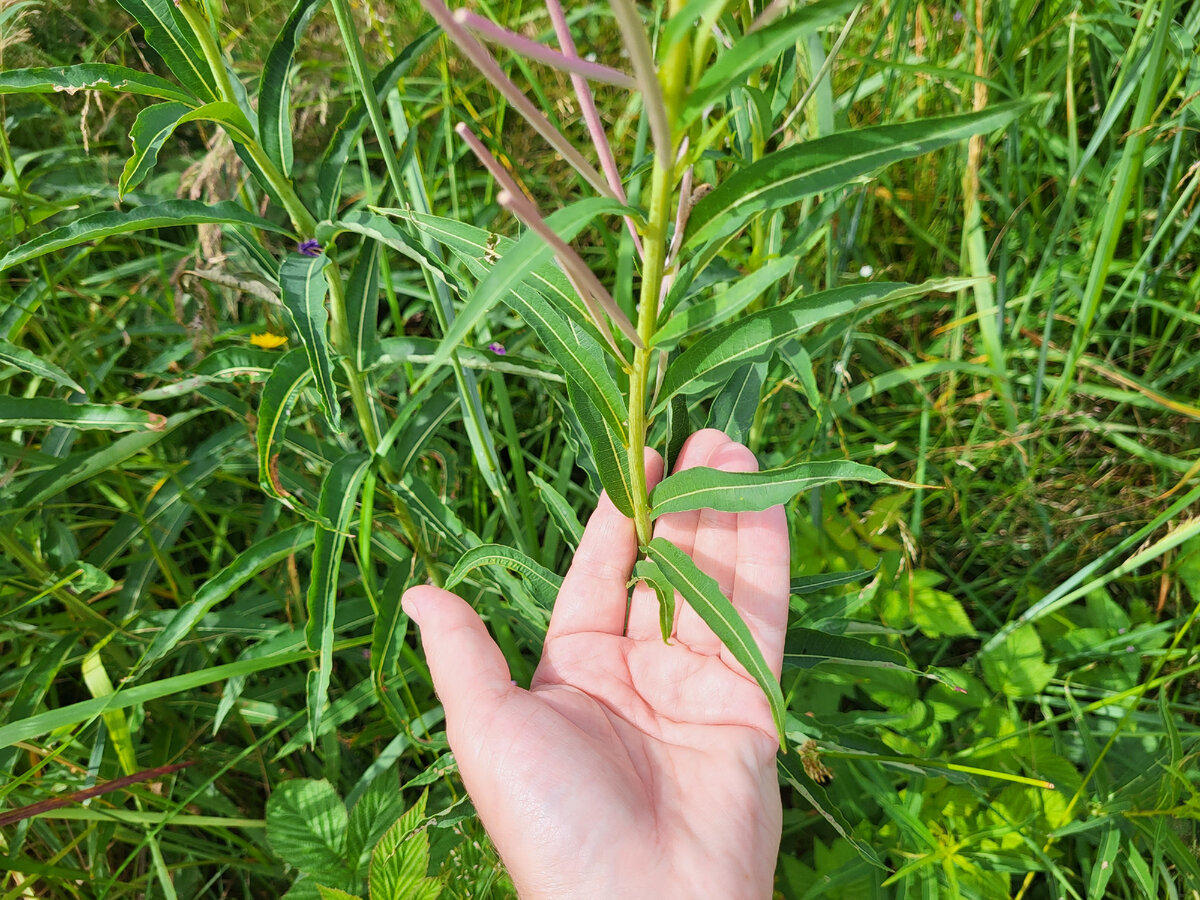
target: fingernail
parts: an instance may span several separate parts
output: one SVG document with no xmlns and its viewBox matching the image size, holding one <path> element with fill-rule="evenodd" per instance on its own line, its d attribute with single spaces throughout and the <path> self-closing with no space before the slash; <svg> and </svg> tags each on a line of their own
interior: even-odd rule
<svg viewBox="0 0 1200 900">
<path fill-rule="evenodd" d="M 403 595 L 401 603 L 402 608 L 406 614 L 420 626 L 419 611 L 419 605 L 416 600 L 411 591 Z"/>
</svg>

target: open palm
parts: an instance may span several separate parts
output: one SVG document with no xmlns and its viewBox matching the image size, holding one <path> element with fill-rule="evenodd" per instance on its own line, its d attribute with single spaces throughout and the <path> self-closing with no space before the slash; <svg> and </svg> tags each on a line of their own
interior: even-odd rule
<svg viewBox="0 0 1200 900">
<path fill-rule="evenodd" d="M 419 623 L 436 688 L 446 708 L 447 730 L 465 785 L 523 898 L 769 898 L 782 821 L 775 767 L 776 738 L 768 704 L 761 690 L 690 608 L 679 602 L 671 644 L 662 643 L 656 597 L 640 585 L 627 609 L 627 585 L 638 550 L 633 525 L 602 495 L 559 594 L 540 662 L 529 692 L 513 685 L 503 657 L 472 608 L 453 594 L 426 586 L 408 591 L 404 605 Z M 662 516 L 655 527 L 714 577 L 742 614 L 776 675 L 781 662 L 788 598 L 789 550 L 784 512 L 778 507 L 761 513 L 691 512 Z M 752 453 L 717 431 L 701 431 L 686 442 L 677 467 L 708 466 L 741 472 L 757 468 Z M 647 460 L 651 484 L 660 478 L 661 460 Z"/>
</svg>

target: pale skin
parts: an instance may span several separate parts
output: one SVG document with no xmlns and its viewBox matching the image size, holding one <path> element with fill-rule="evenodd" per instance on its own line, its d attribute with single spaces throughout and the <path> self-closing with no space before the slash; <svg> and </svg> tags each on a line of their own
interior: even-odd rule
<svg viewBox="0 0 1200 900">
<path fill-rule="evenodd" d="M 602 494 L 558 596 L 541 658 L 529 691 L 512 684 L 506 662 L 475 611 L 458 596 L 431 586 L 415 587 L 404 594 L 404 609 L 418 622 L 435 686 L 446 711 L 447 734 L 465 785 L 523 900 L 720 898 L 762 900 L 770 897 L 781 831 L 781 807 L 775 760 L 778 744 L 768 705 L 761 690 L 692 610 L 679 601 L 670 645 L 662 642 L 656 596 L 640 584 L 627 604 L 629 578 L 638 552 L 634 525 Z M 784 510 L 779 506 L 763 512 L 723 513 L 706 510 L 662 516 L 654 532 L 673 541 L 718 582 L 746 620 L 774 673 L 780 672 L 788 603 L 789 547 Z M 694 433 L 681 452 L 677 468 L 704 466 L 742 472 L 758 469 L 752 452 L 715 430 Z M 662 460 L 648 452 L 646 474 L 652 486 L 661 478 Z"/>
</svg>

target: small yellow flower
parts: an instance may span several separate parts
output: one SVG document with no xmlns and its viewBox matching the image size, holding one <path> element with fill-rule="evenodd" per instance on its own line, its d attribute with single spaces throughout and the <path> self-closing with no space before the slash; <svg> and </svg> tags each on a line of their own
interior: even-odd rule
<svg viewBox="0 0 1200 900">
<path fill-rule="evenodd" d="M 251 345 L 267 349 L 274 349 L 287 343 L 287 337 L 268 333 L 262 333 L 260 334 L 252 334 L 250 339 Z"/>
</svg>

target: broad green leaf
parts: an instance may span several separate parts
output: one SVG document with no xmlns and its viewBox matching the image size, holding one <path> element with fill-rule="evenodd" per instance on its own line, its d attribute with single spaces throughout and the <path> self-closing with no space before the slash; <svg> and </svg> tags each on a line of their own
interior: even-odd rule
<svg viewBox="0 0 1200 900">
<path fill-rule="evenodd" d="M 706 68 L 699 81 L 685 98 L 679 112 L 676 127 L 683 132 L 706 107 L 717 102 L 735 86 L 745 85 L 748 76 L 765 65 L 775 62 L 783 52 L 817 29 L 836 21 L 856 7 L 861 0 L 817 0 L 759 29 L 741 37 Z"/>
<path fill-rule="evenodd" d="M 267 56 L 260 82 L 258 97 L 258 130 L 263 150 L 284 176 L 290 176 L 293 163 L 293 150 L 290 112 L 291 70 L 296 47 L 314 14 L 323 4 L 325 0 L 297 0 Z"/>
<path fill-rule="evenodd" d="M 326 326 L 328 315 L 325 304 L 328 286 L 323 272 L 330 260 L 322 253 L 314 257 L 291 252 L 281 265 L 279 276 L 282 301 L 300 335 L 309 364 L 315 378 L 324 413 L 334 431 L 340 429 L 340 409 L 333 380 L 329 344 Z"/>
<path fill-rule="evenodd" d="M 282 502 L 290 508 L 294 508 L 293 500 L 280 482 L 278 472 L 279 458 L 291 411 L 302 389 L 313 376 L 304 348 L 295 348 L 281 357 L 272 370 L 263 388 L 257 414 L 257 432 L 256 436 L 259 483 L 264 492 Z"/>
<path fill-rule="evenodd" d="M 758 511 L 788 502 L 798 493 L 838 481 L 849 480 L 876 484 L 890 480 L 885 473 L 874 467 L 849 461 L 835 460 L 799 463 L 789 466 L 757 472 L 731 472 L 705 467 L 693 467 L 674 473 L 657 485 L 650 494 L 651 516 L 656 517 L 667 513 L 703 509 L 732 512 Z"/>
<path fill-rule="evenodd" d="M 238 107 L 232 103 L 217 101 L 194 109 L 186 103 L 168 102 L 147 107 L 138 114 L 130 133 L 133 151 L 126 163 L 118 183 L 118 195 L 120 199 L 144 180 L 156 163 L 159 150 L 179 125 L 195 121 L 214 121 L 223 125 L 234 139 L 242 143 L 253 140 L 252 126 Z"/>
<path fill-rule="evenodd" d="M 40 378 L 47 380 L 82 394 L 87 392 L 58 366 L 42 359 L 31 351 L 0 338 L 0 365 L 9 365 Z"/>
<path fill-rule="evenodd" d="M 422 794 L 418 803 L 401 817 L 381 838 L 371 857 L 368 883 L 370 900 L 436 900 L 442 890 L 442 884 L 426 875 L 429 865 L 429 836 L 420 825 L 424 822 L 426 795 Z"/>
<path fill-rule="evenodd" d="M 689 334 L 706 331 L 740 312 L 773 285 L 790 274 L 798 260 L 794 257 L 786 257 L 770 261 L 757 270 L 737 280 L 727 289 L 711 298 L 673 312 L 651 339 L 651 346 L 670 346 Z"/>
<path fill-rule="evenodd" d="M 646 582 L 655 593 L 659 606 L 660 631 L 663 642 L 668 645 L 674 626 L 676 603 L 674 587 L 654 561 L 650 559 L 640 559 L 635 563 L 634 573 L 635 577 Z"/>
<path fill-rule="evenodd" d="M 529 477 L 537 487 L 543 503 L 546 507 L 554 524 L 565 541 L 574 549 L 579 545 L 584 529 L 571 505 L 553 486 L 535 474 L 530 472 Z"/>
<path fill-rule="evenodd" d="M 460 558 L 444 583 L 448 590 L 461 582 L 472 570 L 481 566 L 499 566 L 520 574 L 524 585 L 537 604 L 547 611 L 552 609 L 563 581 L 562 577 L 547 569 L 518 550 L 498 544 L 483 544 L 470 549 Z"/>
<path fill-rule="evenodd" d="M 365 372 L 373 365 L 379 356 L 378 327 L 380 248 L 377 242 L 370 240 L 363 240 L 346 283 L 345 296 L 346 315 L 352 345 L 349 349 L 353 356 L 355 367 L 359 372 Z"/>
<path fill-rule="evenodd" d="M 273 534 L 243 551 L 214 577 L 205 582 L 190 603 L 176 610 L 170 620 L 156 636 L 140 661 L 138 668 L 143 670 L 161 658 L 185 638 L 202 618 L 217 604 L 229 597 L 240 587 L 266 569 L 306 549 L 314 542 L 313 524 L 302 523 Z"/>
<path fill-rule="evenodd" d="M 874 282 L 843 286 L 794 300 L 744 317 L 699 338 L 670 364 L 660 390 L 659 409 L 676 393 L 694 394 L 721 383 L 735 370 L 744 364 L 766 361 L 778 346 L 827 320 L 869 310 L 877 310 L 882 306 L 933 291 L 950 290 L 961 285 L 962 279 L 946 279 L 915 285 L 885 282 Z"/>
<path fill-rule="evenodd" d="M 1015 699 L 1036 697 L 1047 686 L 1056 673 L 1056 665 L 1045 662 L 1042 642 L 1032 624 L 1026 624 L 1012 631 L 1003 642 L 980 653 L 978 657 L 986 681 L 991 688 Z"/>
<path fill-rule="evenodd" d="M 332 785 L 327 780 L 293 779 L 281 784 L 271 792 L 266 805 L 267 838 L 273 850 L 290 865 L 321 881 L 346 882 L 351 875 L 344 858 L 349 820 L 344 804 Z"/>
<path fill-rule="evenodd" d="M 369 454 L 353 454 L 338 459 L 329 470 L 322 485 L 318 506 L 318 514 L 329 526 L 317 524 L 314 545 L 312 569 L 307 597 L 308 620 L 305 631 L 308 648 L 319 651 L 317 670 L 309 672 L 308 683 L 309 731 L 315 745 L 332 675 L 335 609 L 341 558 L 362 485 L 372 460 Z"/>
<path fill-rule="evenodd" d="M 19 93 L 41 93 L 62 92 L 70 95 L 82 90 L 115 91 L 184 102 L 194 106 L 197 102 L 196 98 L 173 83 L 158 76 L 117 65 L 97 63 L 84 63 L 79 65 L 16 69 L 0 72 L 0 94 Z"/>
<path fill-rule="evenodd" d="M 0 261 L 0 272 L 43 255 L 86 242 L 99 240 L 105 237 L 156 228 L 201 224 L 241 225 L 272 232 L 286 234 L 287 230 L 246 210 L 234 201 L 222 201 L 211 204 L 189 200 L 170 200 L 126 211 L 97 213 L 72 222 L 32 239 L 8 252 Z"/>
<path fill-rule="evenodd" d="M 382 836 L 405 812 L 395 771 L 390 768 L 374 779 L 354 805 L 349 814 L 347 845 L 347 858 L 357 875 L 365 876 L 372 851 Z"/>
<path fill-rule="evenodd" d="M 529 231 L 494 264 L 487 276 L 477 287 L 444 336 L 435 357 L 426 368 L 427 373 L 446 363 L 456 348 L 493 306 L 502 300 L 537 268 L 553 259 L 553 250 L 535 232 Z M 546 218 L 546 224 L 563 240 L 568 242 L 597 217 L 606 214 L 625 214 L 629 212 L 628 207 L 607 198 L 587 198 L 557 211 Z"/>
<path fill-rule="evenodd" d="M 870 667 L 899 669 L 922 674 L 914 669 L 910 660 L 899 651 L 845 635 L 831 634 L 807 628 L 790 628 L 787 635 L 784 653 L 784 666 L 805 669 L 827 662 Z"/>
<path fill-rule="evenodd" d="M 801 595 L 818 592 L 833 587 L 852 583 L 873 577 L 879 569 L 879 563 L 871 570 L 857 570 L 845 572 L 828 572 L 815 575 L 793 577 L 790 582 L 790 595 Z"/>
<path fill-rule="evenodd" d="M 778 680 L 772 672 L 748 627 L 729 599 L 724 596 L 716 580 L 702 571 L 691 558 L 666 538 L 653 538 L 646 547 L 646 556 L 657 564 L 662 573 L 689 605 L 709 627 L 726 648 L 760 686 L 766 695 L 782 746 L 786 753 L 785 723 L 785 705 Z"/>
<path fill-rule="evenodd" d="M 708 420 L 707 427 L 722 431 L 735 441 L 744 442 L 754 422 L 768 367 L 766 362 L 745 364 L 735 371 L 726 384 L 713 399 Z"/>
<path fill-rule="evenodd" d="M 734 173 L 696 205 L 687 224 L 687 244 L 695 245 L 732 235 L 759 213 L 791 204 L 805 197 L 841 188 L 894 162 L 927 153 L 976 134 L 993 131 L 1006 125 L 1029 107 L 1026 101 L 1018 101 L 994 106 L 979 112 L 925 119 L 913 122 L 870 127 L 832 134 L 775 151 Z"/>
<path fill-rule="evenodd" d="M 172 0 L 117 0 L 143 28 L 146 41 L 162 58 L 176 78 L 195 95 L 205 101 L 218 100 L 213 73 L 205 60 L 199 44 L 190 27 L 177 11 Z"/>
<path fill-rule="evenodd" d="M 112 405 L 74 404 L 62 399 L 42 398 L 0 397 L 0 428 L 59 426 L 82 430 L 101 430 L 113 432 L 134 431 L 159 431 L 165 428 L 167 420 L 164 415 Z"/>
<path fill-rule="evenodd" d="M 317 884 L 316 889 L 320 900 L 362 900 L 358 895 L 352 894 L 338 888 Z M 290 897 L 290 891 L 288 896 Z"/>
</svg>

